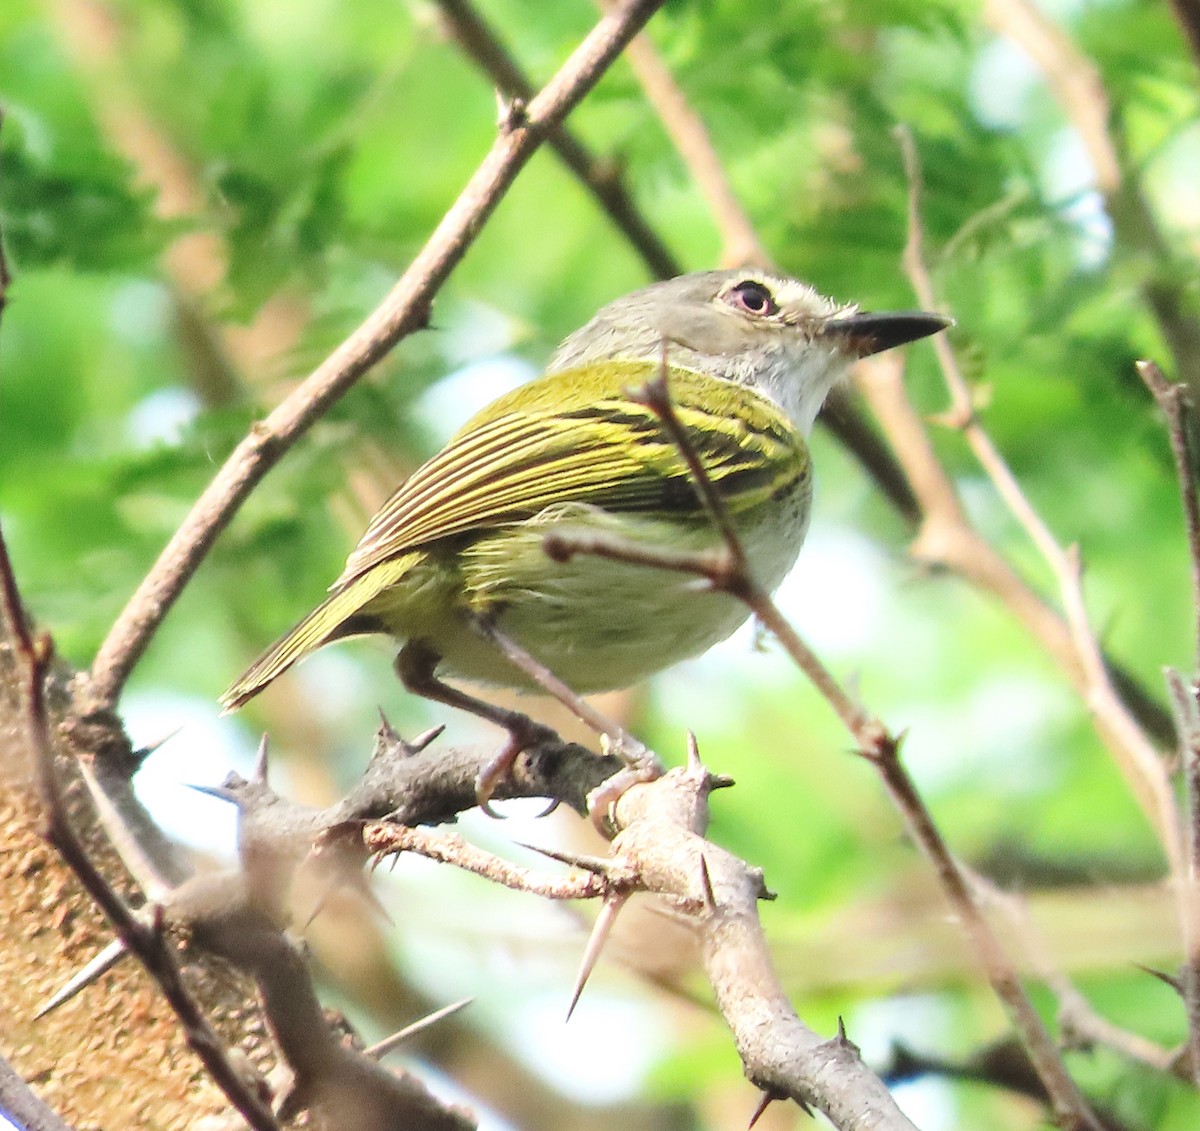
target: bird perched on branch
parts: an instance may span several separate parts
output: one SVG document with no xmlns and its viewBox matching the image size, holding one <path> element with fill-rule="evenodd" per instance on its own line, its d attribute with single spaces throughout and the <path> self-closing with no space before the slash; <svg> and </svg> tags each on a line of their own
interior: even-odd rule
<svg viewBox="0 0 1200 1131">
<path fill-rule="evenodd" d="M 372 520 L 326 599 L 255 661 L 221 698 L 227 711 L 238 708 L 304 656 L 329 642 L 364 633 L 385 633 L 402 642 L 396 669 L 409 689 L 482 715 L 517 733 L 524 716 L 482 702 L 440 681 L 443 674 L 487 684 L 530 688 L 530 677 L 501 653 L 486 627 L 502 632 L 577 692 L 626 687 L 729 636 L 749 616 L 746 607 L 727 593 L 705 591 L 686 573 L 584 553 L 547 555 L 546 535 L 599 537 L 646 547 L 696 551 L 716 547 L 722 540 L 683 453 L 656 409 L 635 393 L 663 371 L 674 415 L 738 538 L 757 583 L 775 589 L 796 560 L 810 518 L 811 466 L 806 438 L 829 389 L 856 359 L 933 334 L 949 322 L 931 313 L 865 313 L 823 297 L 803 282 L 755 269 L 688 273 L 613 300 L 560 345 L 543 376 L 489 404 L 400 486 Z M 478 783 L 484 802 L 518 751 Z"/>
</svg>

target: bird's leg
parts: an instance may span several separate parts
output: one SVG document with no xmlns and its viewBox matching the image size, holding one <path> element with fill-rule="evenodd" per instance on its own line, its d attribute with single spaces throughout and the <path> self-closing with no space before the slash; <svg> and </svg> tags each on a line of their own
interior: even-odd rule
<svg viewBox="0 0 1200 1131">
<path fill-rule="evenodd" d="M 490 800 L 498 784 L 508 776 L 520 753 L 539 744 L 558 741 L 558 735 L 550 728 L 536 722 L 525 714 L 489 703 L 449 685 L 436 676 L 436 668 L 441 656 L 423 640 L 410 640 L 403 645 L 395 661 L 395 671 L 406 689 L 425 698 L 462 710 L 493 723 L 507 732 L 509 738 L 501 749 L 481 771 L 476 780 L 476 796 L 481 809 L 492 816 L 499 816 L 490 807 Z"/>
<path fill-rule="evenodd" d="M 502 653 L 537 684 L 564 704 L 582 721 L 600 733 L 605 753 L 615 754 L 624 764 L 624 768 L 609 778 L 588 796 L 588 805 L 593 823 L 602 835 L 610 835 L 606 826 L 611 809 L 624 793 L 635 784 L 656 780 L 664 771 L 663 765 L 652 751 L 570 688 L 548 668 L 507 635 L 489 618 L 478 616 L 474 622 L 476 629 L 495 644 Z"/>
</svg>

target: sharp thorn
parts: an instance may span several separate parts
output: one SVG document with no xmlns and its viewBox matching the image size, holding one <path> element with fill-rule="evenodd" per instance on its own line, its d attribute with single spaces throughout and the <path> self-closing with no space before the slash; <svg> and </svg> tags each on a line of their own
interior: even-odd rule
<svg viewBox="0 0 1200 1131">
<path fill-rule="evenodd" d="M 557 861 L 600 875 L 606 875 L 611 869 L 611 862 L 608 858 L 574 853 L 542 847 L 524 842 L 516 841 L 518 845 Z"/>
<path fill-rule="evenodd" d="M 696 736 L 693 731 L 688 730 L 686 735 L 687 745 L 687 767 L 689 772 L 696 773 L 704 773 L 704 767 L 699 754 Z"/>
<path fill-rule="evenodd" d="M 751 1131 L 770 1105 L 771 1103 L 775 1102 L 777 1097 L 769 1091 L 764 1090 L 760 1092 L 759 1101 L 747 1124 L 747 1131 Z"/>
<path fill-rule="evenodd" d="M 121 939 L 114 939 L 77 972 L 33 1014 L 34 1020 L 41 1019 L 73 997 L 84 988 L 96 980 L 116 964 L 128 952 Z"/>
<path fill-rule="evenodd" d="M 371 886 L 360 876 L 358 882 L 354 885 L 361 893 L 370 907 L 380 914 L 390 927 L 395 928 L 396 924 L 379 896 Z"/>
<path fill-rule="evenodd" d="M 390 743 L 402 743 L 403 741 L 400 735 L 393 727 L 390 723 L 385 714 L 382 707 L 377 707 L 380 723 L 378 731 L 378 735 L 384 740 Z"/>
<path fill-rule="evenodd" d="M 236 805 L 238 804 L 238 799 L 231 791 L 222 786 L 212 786 L 189 783 L 181 783 L 187 788 L 196 792 Z"/>
<path fill-rule="evenodd" d="M 580 969 L 566 1014 L 566 1020 L 569 1021 L 599 957 L 601 951 L 610 934 L 617 915 L 628 898 L 628 893 L 613 893 L 604 900 L 588 940 L 581 963 Z"/>
<path fill-rule="evenodd" d="M 1151 967 L 1138 963 L 1133 964 L 1148 974 L 1160 980 L 1172 988 L 1178 993 L 1182 994 L 1183 988 L 1181 980 L 1177 977 Z"/>
<path fill-rule="evenodd" d="M 705 855 L 701 852 L 700 859 L 700 870 L 705 909 L 711 914 L 716 911 L 716 901 L 710 873 Z"/>
<path fill-rule="evenodd" d="M 139 764 L 181 733 L 184 727 L 180 726 L 154 741 L 140 747 L 133 751 L 133 755 Z"/>
<path fill-rule="evenodd" d="M 423 751 L 439 737 L 446 729 L 445 724 L 439 724 L 423 732 L 405 745 L 410 755 L 414 755 Z"/>
<path fill-rule="evenodd" d="M 440 736 L 446 728 L 445 724 L 439 724 L 427 730 L 413 739 L 409 746 L 414 754 L 422 751 Z"/>
<path fill-rule="evenodd" d="M 365 1050 L 365 1055 L 379 1060 L 416 1035 L 466 1007 L 474 1001 L 474 997 L 468 997 L 443 1007 L 430 1013 Z"/>
<path fill-rule="evenodd" d="M 257 782 L 266 783 L 268 779 L 269 749 L 269 741 L 268 736 L 265 732 L 260 740 L 252 775 L 252 780 Z"/>
<path fill-rule="evenodd" d="M 360 893 L 371 908 L 381 914 L 386 922 L 394 927 L 395 923 L 378 896 L 368 884 L 361 873 L 355 872 L 347 885 Z M 343 882 L 342 877 L 335 872 L 317 895 L 312 911 L 302 925 L 302 930 L 307 930 L 328 904 L 333 894 Z"/>
</svg>

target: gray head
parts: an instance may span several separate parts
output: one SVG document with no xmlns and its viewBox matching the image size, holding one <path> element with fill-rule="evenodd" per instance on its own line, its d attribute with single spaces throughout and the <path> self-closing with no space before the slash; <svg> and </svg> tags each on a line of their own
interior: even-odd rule
<svg viewBox="0 0 1200 1131">
<path fill-rule="evenodd" d="M 801 431 L 807 434 L 827 394 L 852 360 L 929 335 L 949 324 L 949 320 L 929 313 L 863 314 L 853 305 L 840 306 L 802 282 L 753 268 L 692 273 L 657 283 L 614 300 L 560 345 L 546 370 L 554 372 L 609 359 L 658 361 L 665 341 L 669 363 L 754 387 L 780 405 Z"/>
</svg>

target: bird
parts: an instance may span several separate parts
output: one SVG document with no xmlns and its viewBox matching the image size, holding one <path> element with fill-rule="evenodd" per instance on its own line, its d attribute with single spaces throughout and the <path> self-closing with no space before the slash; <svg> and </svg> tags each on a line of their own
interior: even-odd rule
<svg viewBox="0 0 1200 1131">
<path fill-rule="evenodd" d="M 561 343 L 541 376 L 489 403 L 401 484 L 373 518 L 322 602 L 251 664 L 220 698 L 225 711 L 236 710 L 316 648 L 347 637 L 381 632 L 401 643 L 395 668 L 408 689 L 488 718 L 518 735 L 523 717 L 445 684 L 445 677 L 529 691 L 532 678 L 500 651 L 488 626 L 509 638 L 579 694 L 626 688 L 729 637 L 750 614 L 729 593 L 701 590 L 690 574 L 588 554 L 548 555 L 545 537 L 584 534 L 642 546 L 701 551 L 720 545 L 721 537 L 685 457 L 657 410 L 636 392 L 661 375 L 675 416 L 729 518 L 757 584 L 773 591 L 794 565 L 809 524 L 813 471 L 807 439 L 826 396 L 852 361 L 942 331 L 950 320 L 930 312 L 872 313 L 828 299 L 804 282 L 764 269 L 728 269 L 690 273 L 652 284 L 612 301 Z M 507 768 L 502 766 L 478 784 L 482 802 Z"/>
</svg>

